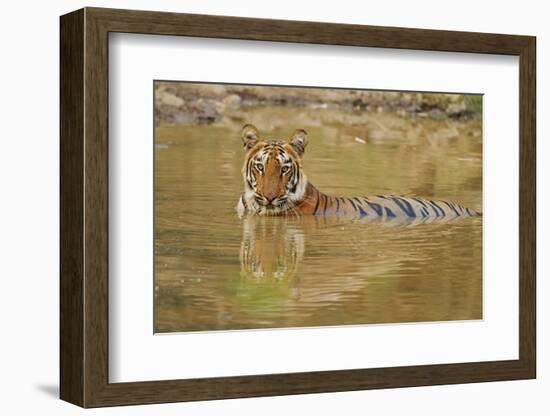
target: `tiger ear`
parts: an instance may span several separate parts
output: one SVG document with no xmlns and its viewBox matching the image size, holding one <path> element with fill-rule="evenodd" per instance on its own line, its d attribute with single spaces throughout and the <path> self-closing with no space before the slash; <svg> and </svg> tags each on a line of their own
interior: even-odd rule
<svg viewBox="0 0 550 416">
<path fill-rule="evenodd" d="M 301 158 L 304 152 L 308 142 L 308 135 L 306 131 L 302 129 L 297 129 L 292 135 L 289 140 L 289 142 L 294 149 L 298 154 Z"/>
<path fill-rule="evenodd" d="M 260 139 L 260 135 L 258 130 L 253 124 L 247 124 L 243 126 L 241 134 L 242 139 L 245 150 L 248 150 L 255 146 Z"/>
</svg>

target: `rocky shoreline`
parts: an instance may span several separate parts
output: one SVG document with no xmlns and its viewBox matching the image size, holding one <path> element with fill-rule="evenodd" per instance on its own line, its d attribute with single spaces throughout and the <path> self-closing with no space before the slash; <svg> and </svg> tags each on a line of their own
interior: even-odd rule
<svg viewBox="0 0 550 416">
<path fill-rule="evenodd" d="M 379 91 L 308 88 L 263 87 L 259 86 L 206 84 L 175 82 L 157 82 L 155 84 L 155 125 L 174 124 L 210 124 L 219 122 L 226 118 L 239 118 L 245 108 L 270 107 L 293 107 L 313 110 L 332 109 L 352 114 L 388 112 L 403 116 L 431 118 L 436 120 L 481 118 L 481 96 L 477 95 Z"/>
</svg>

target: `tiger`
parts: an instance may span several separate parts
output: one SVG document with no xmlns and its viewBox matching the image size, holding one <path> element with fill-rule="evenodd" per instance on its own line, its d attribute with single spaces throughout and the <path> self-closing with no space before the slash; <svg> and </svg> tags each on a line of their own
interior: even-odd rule
<svg viewBox="0 0 550 416">
<path fill-rule="evenodd" d="M 240 132 L 246 154 L 242 170 L 244 189 L 235 208 L 240 217 L 247 215 L 272 216 L 340 216 L 383 219 L 404 218 L 412 220 L 421 219 L 434 219 L 470 217 L 479 217 L 481 213 L 473 209 L 449 201 L 391 195 L 379 195 L 364 197 L 350 197 L 330 196 L 320 191 L 308 180 L 302 165 L 302 160 L 308 141 L 308 133 L 303 129 L 297 129 L 286 139 L 264 139 L 257 128 L 251 124 L 245 124 Z"/>
</svg>

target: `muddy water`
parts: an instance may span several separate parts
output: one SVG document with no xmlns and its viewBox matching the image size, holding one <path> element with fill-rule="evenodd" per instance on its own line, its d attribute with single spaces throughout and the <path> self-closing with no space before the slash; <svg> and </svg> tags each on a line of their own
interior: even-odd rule
<svg viewBox="0 0 550 416">
<path fill-rule="evenodd" d="M 241 168 L 244 155 L 239 136 L 241 120 L 227 121 L 213 125 L 157 127 L 155 137 L 155 332 L 217 330 L 481 319 L 482 315 L 482 224 L 479 218 L 427 224 L 371 223 L 355 220 L 312 218 L 237 218 L 234 208 L 242 188 Z M 482 211 L 482 160 L 481 125 L 479 121 L 458 122 L 447 120 L 413 119 L 384 114 L 370 114 L 364 124 L 346 123 L 345 115 L 326 110 L 323 119 L 309 117 L 293 110 L 263 111 L 249 111 L 247 121 L 271 131 L 273 136 L 284 135 L 297 128 L 308 129 L 310 141 L 304 157 L 304 168 L 312 182 L 325 193 L 340 195 L 398 194 L 451 200 Z"/>
</svg>

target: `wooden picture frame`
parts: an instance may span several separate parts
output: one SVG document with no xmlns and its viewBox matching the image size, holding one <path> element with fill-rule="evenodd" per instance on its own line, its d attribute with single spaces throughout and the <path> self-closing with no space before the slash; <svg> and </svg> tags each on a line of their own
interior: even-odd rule
<svg viewBox="0 0 550 416">
<path fill-rule="evenodd" d="M 535 111 L 536 102 L 535 75 L 535 37 L 524 36 L 412 29 L 247 18 L 91 8 L 86 8 L 62 16 L 60 21 L 61 107 L 61 159 L 60 332 L 60 395 L 62 399 L 83 407 L 92 407 L 342 391 L 536 378 L 535 277 L 536 246 Z M 519 324 L 519 360 L 513 360 L 297 373 L 122 383 L 110 383 L 108 377 L 108 139 L 108 36 L 110 32 L 340 45 L 508 55 L 519 56 L 520 181 Z"/>
</svg>

